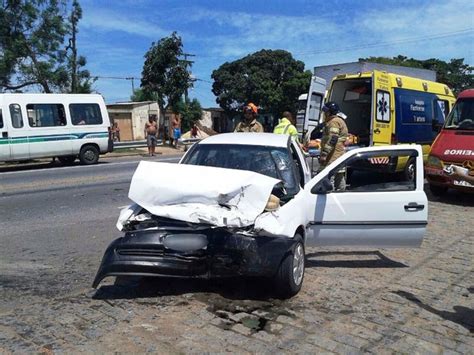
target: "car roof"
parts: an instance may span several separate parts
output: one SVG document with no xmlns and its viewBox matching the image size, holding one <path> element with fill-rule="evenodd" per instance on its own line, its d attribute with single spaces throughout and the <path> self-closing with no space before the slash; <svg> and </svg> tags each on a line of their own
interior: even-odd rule
<svg viewBox="0 0 474 355">
<path fill-rule="evenodd" d="M 199 144 L 225 144 L 246 145 L 267 146 L 278 147 L 282 147 L 286 148 L 288 145 L 289 136 L 284 134 L 262 133 L 243 133 L 224 133 L 211 136 L 206 138 L 199 142 Z"/>
</svg>

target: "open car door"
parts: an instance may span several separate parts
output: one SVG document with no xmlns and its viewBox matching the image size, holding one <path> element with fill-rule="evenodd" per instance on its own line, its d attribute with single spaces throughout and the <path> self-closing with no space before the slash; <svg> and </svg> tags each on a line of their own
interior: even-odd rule
<svg viewBox="0 0 474 355">
<path fill-rule="evenodd" d="M 417 145 L 400 145 L 363 148 L 350 151 L 329 165 L 305 186 L 305 197 L 308 214 L 307 245 L 327 246 L 382 247 L 417 247 L 421 245 L 427 224 L 428 207 L 426 194 L 423 189 L 423 156 L 421 147 Z M 411 182 L 400 174 L 386 173 L 391 169 L 388 165 L 400 158 L 406 161 L 413 157 L 416 161 L 415 178 Z M 347 177 L 345 188 L 335 192 L 330 179 Z"/>
</svg>

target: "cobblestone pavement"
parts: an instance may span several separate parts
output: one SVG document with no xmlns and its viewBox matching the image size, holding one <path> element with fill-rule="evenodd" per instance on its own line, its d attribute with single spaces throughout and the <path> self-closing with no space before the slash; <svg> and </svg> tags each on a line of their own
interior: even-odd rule
<svg viewBox="0 0 474 355">
<path fill-rule="evenodd" d="M 292 299 L 285 301 L 269 299 L 270 286 L 259 280 L 195 281 L 144 279 L 107 279 L 98 291 L 89 288 L 99 261 L 76 255 L 66 255 L 64 268 L 59 271 L 35 263 L 18 265 L 10 274 L 5 267 L 0 279 L 0 352 L 39 353 L 64 352 L 129 352 L 192 353 L 215 352 L 258 353 L 399 353 L 474 353 L 474 275 L 473 271 L 474 249 L 474 197 L 453 193 L 441 201 L 431 198 L 428 232 L 422 248 L 413 250 L 352 251 L 311 249 L 307 251 L 307 268 L 302 292 Z"/>
</svg>

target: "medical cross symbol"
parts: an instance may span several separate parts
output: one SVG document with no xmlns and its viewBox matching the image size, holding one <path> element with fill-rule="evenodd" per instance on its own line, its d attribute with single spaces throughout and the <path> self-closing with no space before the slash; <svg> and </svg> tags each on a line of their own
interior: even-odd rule
<svg viewBox="0 0 474 355">
<path fill-rule="evenodd" d="M 385 122 L 389 122 L 390 120 L 390 102 L 389 104 L 390 95 L 387 93 L 380 91 L 378 92 L 377 93 L 377 120 L 380 121 Z"/>
<path fill-rule="evenodd" d="M 380 100 L 378 102 L 379 107 L 378 109 L 382 116 L 383 117 L 385 113 L 386 113 L 388 108 L 388 104 L 383 95 Z"/>
</svg>

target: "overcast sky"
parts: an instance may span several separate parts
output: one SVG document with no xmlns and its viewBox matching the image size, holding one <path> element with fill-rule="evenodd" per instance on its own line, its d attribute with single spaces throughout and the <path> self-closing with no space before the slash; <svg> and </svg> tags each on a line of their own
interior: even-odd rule
<svg viewBox="0 0 474 355">
<path fill-rule="evenodd" d="M 474 1 L 452 0 L 435 1 L 387 0 L 382 1 L 250 0 L 128 0 L 112 1 L 82 0 L 83 17 L 79 25 L 78 47 L 81 53 L 87 57 L 88 63 L 87 67 L 94 76 L 109 77 L 133 77 L 140 78 L 145 54 L 153 42 L 176 31 L 183 39 L 185 52 L 195 55 L 192 70 L 194 76 L 199 79 L 190 93 L 191 98 L 197 98 L 205 108 L 217 106 L 211 90 L 211 72 L 227 61 L 232 61 L 261 49 L 283 49 L 292 53 L 295 58 L 304 62 L 308 70 L 315 66 L 357 61 L 359 57 L 382 56 L 392 57 L 400 54 L 418 59 L 438 58 L 444 60 L 464 57 L 467 64 L 474 65 Z M 130 80 L 100 78 L 95 84 L 95 89 L 104 96 L 108 103 L 129 100 L 133 86 Z M 136 88 L 140 83 L 139 78 L 135 83 Z"/>
</svg>

